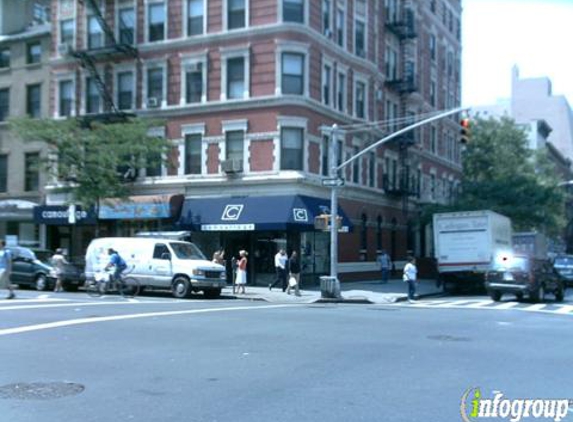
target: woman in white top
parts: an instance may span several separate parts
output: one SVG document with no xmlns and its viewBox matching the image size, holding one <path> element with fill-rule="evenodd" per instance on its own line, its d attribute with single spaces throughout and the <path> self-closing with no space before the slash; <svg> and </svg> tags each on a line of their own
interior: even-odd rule
<svg viewBox="0 0 573 422">
<path fill-rule="evenodd" d="M 416 295 L 416 290 L 417 272 L 416 261 L 414 257 L 409 257 L 408 262 L 405 266 L 403 272 L 403 281 L 408 283 L 408 302 L 414 302 Z"/>
</svg>

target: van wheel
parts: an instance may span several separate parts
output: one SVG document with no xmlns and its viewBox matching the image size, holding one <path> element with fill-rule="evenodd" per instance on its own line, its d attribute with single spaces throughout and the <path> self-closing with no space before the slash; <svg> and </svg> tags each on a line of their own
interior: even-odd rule
<svg viewBox="0 0 573 422">
<path fill-rule="evenodd" d="M 215 299 L 220 297 L 221 292 L 221 288 L 214 288 L 212 289 L 205 289 L 204 292 L 204 296 L 208 299 Z"/>
<path fill-rule="evenodd" d="M 36 277 L 35 284 L 36 290 L 40 291 L 44 291 L 47 290 L 48 285 L 47 278 L 44 274 L 40 274 Z"/>
<path fill-rule="evenodd" d="M 489 294 L 492 300 L 497 302 L 501 300 L 502 294 L 500 291 L 497 291 L 493 290 L 489 292 Z"/>
<path fill-rule="evenodd" d="M 564 300 L 564 290 L 563 288 L 559 288 L 555 293 L 555 297 L 556 301 L 561 302 Z"/>
<path fill-rule="evenodd" d="M 179 276 L 174 279 L 172 286 L 172 295 L 177 298 L 186 298 L 190 295 L 191 291 L 191 286 L 189 280 L 183 276 Z"/>
</svg>

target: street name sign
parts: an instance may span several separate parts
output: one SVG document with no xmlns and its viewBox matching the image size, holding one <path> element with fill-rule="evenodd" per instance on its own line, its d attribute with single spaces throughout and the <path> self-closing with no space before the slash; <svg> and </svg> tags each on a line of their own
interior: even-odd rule
<svg viewBox="0 0 573 422">
<path fill-rule="evenodd" d="M 328 178 L 326 179 L 322 179 L 322 185 L 328 187 L 340 187 L 344 186 L 345 182 L 345 180 L 341 178 Z"/>
</svg>

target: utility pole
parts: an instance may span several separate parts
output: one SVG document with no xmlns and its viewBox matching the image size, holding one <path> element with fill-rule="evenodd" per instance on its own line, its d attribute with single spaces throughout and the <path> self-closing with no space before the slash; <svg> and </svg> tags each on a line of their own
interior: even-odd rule
<svg viewBox="0 0 573 422">
<path fill-rule="evenodd" d="M 397 131 L 381 139 L 338 165 L 338 143 L 336 138 L 338 127 L 335 123 L 332 127 L 331 158 L 332 165 L 330 172 L 331 179 L 339 178 L 340 171 L 355 160 L 387 142 L 402 134 L 427 124 L 454 114 L 469 110 L 469 107 L 461 107 L 440 114 L 413 124 Z M 321 291 L 323 295 L 340 298 L 340 283 L 338 279 L 338 223 L 338 185 L 335 183 L 331 185 L 331 197 L 330 234 L 330 248 L 331 252 L 330 256 L 331 260 L 330 265 L 330 292 Z"/>
</svg>

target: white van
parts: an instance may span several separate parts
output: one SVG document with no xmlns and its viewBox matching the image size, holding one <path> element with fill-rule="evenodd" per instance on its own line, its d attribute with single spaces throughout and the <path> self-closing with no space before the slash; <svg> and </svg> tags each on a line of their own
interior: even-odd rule
<svg viewBox="0 0 573 422">
<path fill-rule="evenodd" d="M 180 298 L 188 297 L 191 292 L 203 291 L 204 295 L 209 298 L 219 297 L 222 288 L 226 286 L 226 272 L 223 266 L 207 260 L 198 247 L 192 243 L 167 239 L 147 238 L 107 237 L 92 240 L 86 251 L 86 264 L 85 271 L 86 279 L 92 280 L 98 271 L 102 271 L 109 261 L 108 248 L 113 248 L 126 261 L 130 275 L 138 279 L 142 287 L 161 289 L 171 289 L 173 296 Z"/>
</svg>

